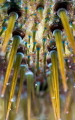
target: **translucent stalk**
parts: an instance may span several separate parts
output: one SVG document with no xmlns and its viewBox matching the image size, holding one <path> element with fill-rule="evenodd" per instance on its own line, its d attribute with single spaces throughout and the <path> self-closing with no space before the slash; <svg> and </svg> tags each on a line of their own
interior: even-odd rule
<svg viewBox="0 0 75 120">
<path fill-rule="evenodd" d="M 75 32 L 75 25 L 72 24 L 72 28 Z"/>
<path fill-rule="evenodd" d="M 39 72 L 39 56 L 40 48 L 37 48 L 37 72 Z"/>
<path fill-rule="evenodd" d="M 17 79 L 20 67 L 21 62 L 23 55 L 22 53 L 18 53 L 16 59 L 16 63 L 14 67 L 14 72 L 12 80 L 11 88 L 10 92 L 8 105 L 7 110 L 6 116 L 6 120 L 8 119 L 10 110 L 11 108 L 12 101 L 14 94 L 15 89 L 17 81 Z"/>
<path fill-rule="evenodd" d="M 65 54 L 65 41 L 62 41 L 63 51 Z"/>
<path fill-rule="evenodd" d="M 5 106 L 5 102 L 4 98 L 0 98 L 0 120 L 4 120 L 5 118 L 6 107 Z M 1 86 L 0 85 L 0 87 L 1 87 Z"/>
<path fill-rule="evenodd" d="M 27 55 L 28 50 L 27 49 L 28 45 L 27 47 L 28 43 L 26 41 L 25 44 L 26 49 L 25 54 Z"/>
<path fill-rule="evenodd" d="M 25 7 L 25 11 L 26 17 L 29 10 L 27 6 Z"/>
<path fill-rule="evenodd" d="M 25 75 L 26 67 L 25 65 L 21 65 L 20 72 L 20 81 L 18 94 L 16 105 L 16 114 L 18 111 L 20 100 L 21 92 L 24 79 L 25 79 Z"/>
<path fill-rule="evenodd" d="M 14 12 L 13 11 L 10 15 L 10 16 L 7 29 L 6 31 L 4 40 L 2 48 L 2 53 L 5 53 L 8 42 L 14 27 L 15 22 L 18 17 L 18 14 Z"/>
<path fill-rule="evenodd" d="M 75 71 L 73 71 L 73 83 L 75 87 Z"/>
<path fill-rule="evenodd" d="M 35 39 L 36 33 L 35 29 L 33 32 L 33 52 L 35 49 L 36 43 Z"/>
<path fill-rule="evenodd" d="M 33 4 L 34 4 L 35 0 L 30 0 L 30 3 Z"/>
<path fill-rule="evenodd" d="M 54 88 L 54 90 L 55 94 L 54 92 L 55 96 L 55 101 L 56 105 L 53 107 L 55 107 L 56 117 L 55 119 L 58 120 L 60 120 L 60 102 L 59 98 L 60 100 L 59 95 L 59 87 L 58 74 L 58 67 L 57 56 L 57 52 L 56 51 L 52 51 L 51 54 L 52 67 L 52 71 L 53 79 L 52 78 L 53 82 L 54 86 L 53 84 Z"/>
<path fill-rule="evenodd" d="M 44 65 L 44 74 L 46 77 L 46 55 L 47 55 L 45 51 L 44 56 L 44 61 L 43 59 Z"/>
<path fill-rule="evenodd" d="M 48 85 L 49 93 L 51 97 L 52 104 L 54 112 L 55 119 L 56 117 L 56 112 L 55 108 L 56 104 L 55 99 L 54 87 L 52 86 L 54 86 L 52 80 L 53 82 L 52 73 L 51 71 L 49 75 L 47 78 Z"/>
<path fill-rule="evenodd" d="M 60 66 L 60 72 L 62 77 L 62 81 L 64 89 L 64 91 L 67 91 L 67 85 L 66 80 L 65 67 L 63 53 L 63 48 L 61 36 L 61 31 L 59 30 L 55 30 L 54 32 L 56 43 L 58 55 L 59 64 Z"/>
<path fill-rule="evenodd" d="M 64 113 L 70 112 L 69 109 L 71 103 L 72 93 L 73 92 L 69 92 L 66 98 L 66 102 L 64 111 L 66 112 Z"/>
<path fill-rule="evenodd" d="M 7 0 L 0 0 L 0 4 L 2 4 Z"/>
<path fill-rule="evenodd" d="M 45 41 L 43 41 L 43 53 L 45 49 Z"/>
<path fill-rule="evenodd" d="M 14 60 L 17 50 L 18 47 L 20 42 L 21 38 L 20 36 L 14 36 L 13 39 L 13 43 L 12 48 L 10 54 L 9 60 L 6 72 L 3 86 L 2 91 L 2 97 L 4 95 L 6 88 L 6 84 L 7 84 L 9 80 L 10 72 L 11 72 Z"/>
<path fill-rule="evenodd" d="M 2 35 L 5 31 L 6 30 L 2 28 L 1 33 L 0 31 L 0 36 L 2 36 Z"/>
<path fill-rule="evenodd" d="M 41 19 L 42 21 L 43 17 L 43 8 L 41 6 L 39 9 L 38 7 L 38 12 Z"/>
<path fill-rule="evenodd" d="M 43 38 L 42 43 L 43 41 L 43 51 L 44 53 L 45 49 L 46 38 Z"/>
<path fill-rule="evenodd" d="M 33 44 L 33 53 L 35 51 L 36 43 L 35 41 Z"/>
<path fill-rule="evenodd" d="M 15 105 L 15 101 L 14 101 L 11 106 L 11 110 L 9 115 L 9 119 L 7 120 L 15 120 L 16 116 L 15 107 L 16 103 Z"/>
<path fill-rule="evenodd" d="M 30 56 L 28 56 L 28 67 L 30 64 Z"/>
<path fill-rule="evenodd" d="M 30 45 L 31 36 L 29 34 L 28 39 Z"/>
<path fill-rule="evenodd" d="M 63 8 L 59 10 L 59 15 L 61 19 L 63 25 L 66 33 L 68 37 L 68 39 L 73 50 L 73 51 L 75 55 L 75 43 L 73 35 L 71 29 L 69 25 L 68 17 L 67 17 L 65 9 L 63 9 Z"/>
<path fill-rule="evenodd" d="M 36 94 L 39 95 L 40 86 L 40 82 L 37 82 L 36 85 Z"/>
<path fill-rule="evenodd" d="M 29 71 L 24 75 L 26 75 L 27 81 L 27 93 L 28 97 L 27 98 L 27 120 L 31 120 L 31 116 L 30 118 L 31 114 L 31 95 L 33 84 L 32 86 L 33 80 L 33 73 Z"/>
</svg>

